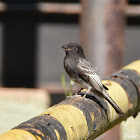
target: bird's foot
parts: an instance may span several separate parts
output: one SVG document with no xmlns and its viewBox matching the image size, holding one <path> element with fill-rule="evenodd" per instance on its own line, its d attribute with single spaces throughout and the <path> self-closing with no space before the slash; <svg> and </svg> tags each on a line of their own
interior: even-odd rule
<svg viewBox="0 0 140 140">
<path fill-rule="evenodd" d="M 81 97 L 81 95 L 76 94 L 72 97 Z"/>
<path fill-rule="evenodd" d="M 67 96 L 67 99 L 77 97 L 75 98 L 80 97 L 81 97 L 81 95 L 76 94 L 73 96 Z"/>
<path fill-rule="evenodd" d="M 67 96 L 66 99 L 73 98 L 73 96 Z"/>
</svg>

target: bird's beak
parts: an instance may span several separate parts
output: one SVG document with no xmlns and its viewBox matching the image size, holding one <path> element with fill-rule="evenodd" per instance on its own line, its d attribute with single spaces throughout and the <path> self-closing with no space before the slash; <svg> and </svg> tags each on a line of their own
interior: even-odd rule
<svg viewBox="0 0 140 140">
<path fill-rule="evenodd" d="M 62 48 L 66 50 L 67 49 L 68 49 L 67 45 L 62 45 Z"/>
</svg>

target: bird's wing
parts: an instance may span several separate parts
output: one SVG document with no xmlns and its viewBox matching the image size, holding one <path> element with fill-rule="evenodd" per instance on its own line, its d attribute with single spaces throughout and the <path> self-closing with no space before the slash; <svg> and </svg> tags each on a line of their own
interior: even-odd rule
<svg viewBox="0 0 140 140">
<path fill-rule="evenodd" d="M 80 60 L 79 61 L 79 62 L 77 66 L 79 72 L 86 82 L 88 82 L 92 87 L 98 91 L 102 92 L 103 88 L 103 85 L 99 76 L 97 75 L 96 70 L 91 63 L 83 59 L 82 59 Z"/>
</svg>

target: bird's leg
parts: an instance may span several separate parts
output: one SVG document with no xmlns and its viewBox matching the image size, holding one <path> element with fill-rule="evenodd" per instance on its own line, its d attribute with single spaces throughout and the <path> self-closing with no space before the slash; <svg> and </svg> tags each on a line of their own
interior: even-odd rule
<svg viewBox="0 0 140 140">
<path fill-rule="evenodd" d="M 84 96 L 83 97 L 84 99 L 89 92 L 90 92 L 91 88 L 89 86 L 88 89 Z"/>
</svg>

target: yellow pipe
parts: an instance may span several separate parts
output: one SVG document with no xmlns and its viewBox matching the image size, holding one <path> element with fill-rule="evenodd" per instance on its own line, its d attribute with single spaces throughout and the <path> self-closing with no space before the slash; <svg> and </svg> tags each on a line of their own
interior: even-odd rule
<svg viewBox="0 0 140 140">
<path fill-rule="evenodd" d="M 119 116 L 112 107 L 107 101 L 95 95 L 94 98 L 87 98 L 83 99 L 80 95 L 78 96 L 73 96 L 48 109 L 43 113 L 33 118 L 26 122 L 21 124 L 13 129 L 5 133 L 0 136 L 0 140 L 37 140 L 48 139 L 46 138 L 61 140 L 61 139 L 74 140 L 86 139 L 91 140 L 95 138 L 122 121 L 126 119 Z M 122 110 L 125 114 L 127 118 L 128 117 L 137 113 L 136 108 L 137 110 L 138 102 L 138 95 L 135 91 L 132 95 L 128 89 L 130 88 L 135 90 L 131 81 L 127 81 L 131 85 L 124 85 L 128 87 L 127 92 L 121 83 L 124 79 L 119 77 L 114 78 L 110 77 L 106 80 L 102 80 L 103 84 L 107 86 L 109 90 L 107 92 L 118 105 Z M 129 70 L 140 74 L 140 59 L 124 67 L 121 71 Z M 81 91 L 81 94 L 87 91 L 85 89 Z M 130 96 L 134 96 L 130 101 Z M 129 80 L 127 77 L 125 80 Z"/>
<path fill-rule="evenodd" d="M 84 116 L 82 111 L 75 107 L 71 105 L 58 105 L 60 106 L 55 106 L 50 108 L 42 114 L 45 115 L 43 114 L 48 114 L 50 115 L 59 121 L 63 126 L 65 130 L 67 135 L 67 139 L 70 140 L 74 139 L 77 140 L 80 136 L 83 139 L 88 133 L 88 129 L 86 120 L 85 116 Z"/>
<path fill-rule="evenodd" d="M 19 129 L 15 129 L 11 130 L 5 133 L 0 136 L 0 140 L 36 140 L 36 139 L 32 134 L 27 131 Z M 37 139 L 40 140 L 42 139 Z"/>
<path fill-rule="evenodd" d="M 133 70 L 139 73 L 140 75 L 140 60 L 137 60 L 133 62 L 123 68 L 124 69 L 128 69 Z"/>
</svg>

